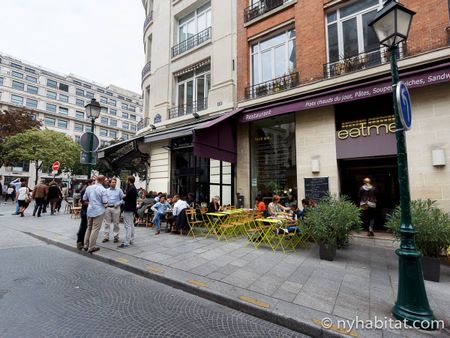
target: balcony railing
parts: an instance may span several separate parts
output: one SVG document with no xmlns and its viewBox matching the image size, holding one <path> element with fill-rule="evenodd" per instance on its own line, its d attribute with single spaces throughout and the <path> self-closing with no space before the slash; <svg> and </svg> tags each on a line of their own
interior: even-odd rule
<svg viewBox="0 0 450 338">
<path fill-rule="evenodd" d="M 202 31 L 197 34 L 192 36 L 176 45 L 172 48 L 172 57 L 174 57 L 187 51 L 211 39 L 212 35 L 212 27 L 208 27 L 208 28 Z"/>
<path fill-rule="evenodd" d="M 144 22 L 143 28 L 144 30 L 145 32 L 145 30 L 150 23 L 152 22 L 153 18 L 153 11 L 150 11 L 149 15 L 146 18 Z"/>
<path fill-rule="evenodd" d="M 245 95 L 246 99 L 252 99 L 269 95 L 297 87 L 299 83 L 299 76 L 298 72 L 294 72 L 287 75 L 268 81 L 254 85 L 245 89 Z"/>
<path fill-rule="evenodd" d="M 169 118 L 171 119 L 179 117 L 186 115 L 192 114 L 197 112 L 202 111 L 208 108 L 208 98 L 204 98 L 204 99 L 196 101 L 191 104 L 186 104 L 177 106 L 169 109 Z"/>
<path fill-rule="evenodd" d="M 142 72 L 142 81 L 151 71 L 151 61 L 150 61 L 143 67 Z"/>
<path fill-rule="evenodd" d="M 366 69 L 386 63 L 390 61 L 390 51 L 385 48 L 381 48 L 347 57 L 335 62 L 331 62 L 324 65 L 323 69 L 325 78 L 329 78 L 361 70 Z M 406 46 L 402 45 L 399 51 L 398 58 L 403 58 L 406 53 Z"/>
<path fill-rule="evenodd" d="M 283 5 L 288 2 L 293 1 L 291 0 L 260 0 L 260 1 L 244 9 L 244 18 L 245 22 L 248 22 L 274 9 Z"/>
</svg>

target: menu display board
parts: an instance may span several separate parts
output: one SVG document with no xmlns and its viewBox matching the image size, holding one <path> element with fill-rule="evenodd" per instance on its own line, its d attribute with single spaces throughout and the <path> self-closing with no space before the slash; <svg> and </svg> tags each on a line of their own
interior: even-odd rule
<svg viewBox="0 0 450 338">
<path fill-rule="evenodd" d="M 308 199 L 313 199 L 317 201 L 326 196 L 329 191 L 329 178 L 327 177 L 315 177 L 313 178 L 304 178 L 305 192 L 305 197 Z"/>
</svg>

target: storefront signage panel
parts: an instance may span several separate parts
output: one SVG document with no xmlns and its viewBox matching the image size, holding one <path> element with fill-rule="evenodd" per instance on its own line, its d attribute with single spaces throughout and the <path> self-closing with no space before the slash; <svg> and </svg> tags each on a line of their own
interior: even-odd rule
<svg viewBox="0 0 450 338">
<path fill-rule="evenodd" d="M 267 108 L 263 108 L 259 111 L 249 112 L 241 116 L 240 122 L 249 122 L 265 118 L 297 111 L 316 108 L 373 97 L 380 95 L 387 94 L 392 92 L 392 84 L 388 81 L 375 84 L 369 85 L 331 94 L 318 96 L 311 96 L 295 102 L 283 105 Z M 417 88 L 450 81 L 450 67 L 435 71 L 412 75 L 403 77 L 403 81 L 408 88 Z"/>
</svg>

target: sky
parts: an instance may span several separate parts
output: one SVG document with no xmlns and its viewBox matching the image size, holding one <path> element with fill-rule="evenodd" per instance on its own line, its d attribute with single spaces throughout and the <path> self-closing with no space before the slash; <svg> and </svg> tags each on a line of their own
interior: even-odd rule
<svg viewBox="0 0 450 338">
<path fill-rule="evenodd" d="M 111 84 L 141 93 L 141 71 L 144 65 L 143 28 L 145 13 L 141 0 L 0 0 L 0 51 L 23 60 L 66 75 L 71 73 L 105 86 Z"/>
</svg>

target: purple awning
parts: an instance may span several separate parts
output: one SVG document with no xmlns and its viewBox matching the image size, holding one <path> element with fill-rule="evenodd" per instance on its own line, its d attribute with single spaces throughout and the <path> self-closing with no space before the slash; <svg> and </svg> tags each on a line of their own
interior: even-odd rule
<svg viewBox="0 0 450 338">
<path fill-rule="evenodd" d="M 236 109 L 232 111 L 224 114 L 213 120 L 205 122 L 194 128 L 193 132 L 194 134 L 193 142 L 194 146 L 194 155 L 201 157 L 205 157 L 217 160 L 233 163 L 237 163 L 236 132 L 235 120 L 237 116 L 243 109 Z"/>
</svg>

